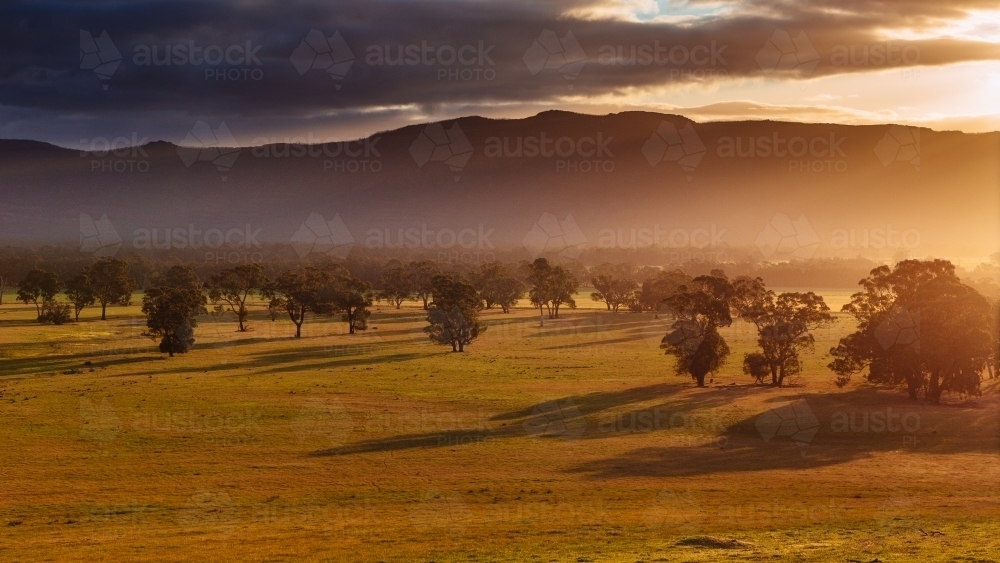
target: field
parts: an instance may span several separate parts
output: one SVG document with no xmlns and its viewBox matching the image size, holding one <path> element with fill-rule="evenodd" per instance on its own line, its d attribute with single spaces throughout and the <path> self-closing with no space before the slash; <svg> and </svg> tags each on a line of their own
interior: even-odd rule
<svg viewBox="0 0 1000 563">
<path fill-rule="evenodd" d="M 0 561 L 541 561 L 1000 561 L 1000 385 L 986 379 L 982 397 L 950 397 L 940 406 L 909 402 L 903 392 L 867 386 L 859 379 L 841 390 L 834 385 L 825 351 L 853 325 L 848 317 L 817 333 L 817 350 L 806 358 L 804 373 L 783 389 L 755 386 L 741 371 L 742 355 L 753 348 L 753 333 L 740 321 L 723 331 L 734 352 L 727 366 L 702 390 L 673 372 L 672 361 L 657 348 L 666 324 L 648 314 L 609 313 L 587 298 L 541 327 L 536 310 L 485 311 L 488 332 L 459 355 L 424 340 L 422 311 L 415 303 L 374 311 L 367 333 L 350 336 L 339 319 L 309 318 L 297 340 L 286 317 L 272 321 L 255 305 L 251 332 L 237 334 L 231 318 L 207 318 L 199 324 L 194 351 L 169 359 L 155 351 L 137 306 L 112 308 L 103 323 L 96 308 L 85 309 L 80 323 L 44 327 L 34 322 L 34 310 L 6 299 L 0 310 L 0 476 Z M 848 299 L 845 291 L 821 291 L 835 310 Z"/>
</svg>

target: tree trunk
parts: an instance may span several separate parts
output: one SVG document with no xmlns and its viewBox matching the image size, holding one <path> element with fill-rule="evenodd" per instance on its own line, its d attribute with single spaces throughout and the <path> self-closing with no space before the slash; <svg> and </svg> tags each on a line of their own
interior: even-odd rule
<svg viewBox="0 0 1000 563">
<path fill-rule="evenodd" d="M 928 387 L 925 393 L 925 400 L 934 404 L 939 404 L 941 395 L 943 390 L 940 384 L 938 373 L 935 372 L 930 374 Z"/>
<path fill-rule="evenodd" d="M 301 331 L 302 321 L 295 323 L 296 329 L 295 338 L 300 338 L 301 336 Z"/>
<path fill-rule="evenodd" d="M 464 352 L 464 342 L 459 341 L 459 347 L 458 351 L 460 352 Z"/>
<path fill-rule="evenodd" d="M 704 387 L 705 378 L 707 374 L 702 374 L 698 375 L 695 375 L 696 382 L 696 386 L 699 387 Z"/>
</svg>

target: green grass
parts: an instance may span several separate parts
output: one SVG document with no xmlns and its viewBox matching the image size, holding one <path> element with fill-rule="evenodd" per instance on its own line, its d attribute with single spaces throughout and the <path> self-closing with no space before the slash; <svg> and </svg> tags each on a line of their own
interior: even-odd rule
<svg viewBox="0 0 1000 563">
<path fill-rule="evenodd" d="M 816 352 L 805 359 L 805 372 L 784 389 L 751 386 L 739 367 L 743 353 L 753 349 L 753 333 L 741 322 L 723 331 L 734 352 L 730 362 L 704 390 L 673 374 L 671 362 L 657 347 L 665 325 L 645 314 L 610 314 L 584 296 L 579 308 L 540 328 L 536 310 L 483 313 L 490 329 L 462 355 L 424 341 L 422 311 L 410 302 L 401 311 L 380 307 L 365 334 L 348 336 L 343 322 L 309 318 L 298 341 L 287 318 L 271 323 L 257 304 L 250 332 L 237 334 L 230 318 L 202 320 L 193 352 L 166 360 L 146 336 L 137 306 L 110 309 L 106 323 L 92 307 L 75 323 L 58 327 L 36 325 L 33 310 L 19 304 L 0 307 L 0 413 L 4 446 L 0 452 L 0 560 L 519 561 L 989 561 L 1000 560 L 1000 415 L 1000 389 L 988 380 L 983 396 L 938 406 L 909 402 L 903 393 L 856 384 L 837 389 L 824 352 L 852 326 L 847 318 L 817 333 Z M 766 443 L 756 425 L 761 413 L 804 399 L 820 428 L 805 446 L 778 435 Z M 910 430 L 833 432 L 834 413 L 886 413 L 909 415 Z"/>
</svg>

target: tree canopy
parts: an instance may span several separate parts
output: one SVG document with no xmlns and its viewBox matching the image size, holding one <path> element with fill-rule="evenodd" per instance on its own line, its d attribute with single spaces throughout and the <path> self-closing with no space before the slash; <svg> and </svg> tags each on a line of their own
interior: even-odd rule
<svg viewBox="0 0 1000 563">
<path fill-rule="evenodd" d="M 699 387 L 703 387 L 707 375 L 716 371 L 723 365 L 730 352 L 728 345 L 718 331 L 718 327 L 729 326 L 732 322 L 730 305 L 734 292 L 733 286 L 720 270 L 711 275 L 695 277 L 689 284 L 682 285 L 665 302 L 677 319 L 672 326 L 672 330 L 662 338 L 661 347 L 676 358 L 676 370 L 679 375 L 690 375 Z"/>
<path fill-rule="evenodd" d="M 194 329 L 196 325 L 196 315 L 204 313 L 207 299 L 203 292 L 202 283 L 191 268 L 184 266 L 173 266 L 165 273 L 154 277 L 145 291 L 142 310 L 147 316 L 147 326 L 151 335 L 161 339 L 159 350 L 172 356 L 176 353 L 186 353 L 194 343 Z"/>
<path fill-rule="evenodd" d="M 830 352 L 834 359 L 828 366 L 838 375 L 837 385 L 846 385 L 853 375 L 867 370 L 866 379 L 873 383 L 904 386 L 912 400 L 922 394 L 927 402 L 939 403 L 943 392 L 953 392 L 966 395 L 979 393 L 981 375 L 989 361 L 992 339 L 990 306 L 987 299 L 959 279 L 952 264 L 943 260 L 904 260 L 891 269 L 887 266 L 876 267 L 860 284 L 862 288 L 843 309 L 857 320 L 857 330 L 842 339 Z"/>
<path fill-rule="evenodd" d="M 433 291 L 433 299 L 428 309 L 427 320 L 429 325 L 425 330 L 433 342 L 451 346 L 453 352 L 463 352 L 466 347 L 487 329 L 478 321 L 478 312 L 483 306 L 482 299 L 473 285 L 449 275 L 437 275 L 432 279 Z"/>
</svg>

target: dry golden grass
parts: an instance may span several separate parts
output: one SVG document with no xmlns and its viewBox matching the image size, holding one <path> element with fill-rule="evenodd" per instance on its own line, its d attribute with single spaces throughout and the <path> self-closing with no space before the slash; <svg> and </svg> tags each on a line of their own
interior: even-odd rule
<svg viewBox="0 0 1000 563">
<path fill-rule="evenodd" d="M 399 311 L 380 307 L 367 334 L 349 336 L 337 320 L 309 319 L 298 341 L 285 318 L 273 323 L 256 312 L 252 332 L 238 334 L 229 319 L 203 321 L 192 353 L 165 360 L 144 336 L 137 307 L 113 309 L 104 323 L 89 308 L 80 322 L 59 327 L 37 325 L 30 310 L 17 304 L 0 306 L 0 413 L 5 446 L 0 451 L 0 561 L 148 560 L 511 561 L 874 561 L 1000 561 L 999 387 L 987 381 L 983 396 L 939 406 L 908 402 L 903 393 L 855 384 L 839 390 L 826 366 L 825 351 L 850 325 L 846 319 L 817 335 L 817 351 L 807 358 L 805 373 L 784 389 L 751 386 L 740 370 L 741 355 L 752 348 L 752 333 L 740 323 L 724 332 L 735 352 L 727 367 L 704 390 L 673 374 L 671 362 L 657 347 L 664 325 L 647 315 L 602 313 L 599 305 L 581 298 L 581 307 L 540 328 L 536 312 L 522 308 L 507 316 L 491 310 L 482 315 L 491 328 L 462 355 L 423 341 L 421 311 L 412 302 Z M 781 434 L 766 442 L 758 428 L 761 414 L 804 400 L 820 428 L 802 445 Z M 895 413 L 907 428 L 834 432 L 837 413 Z"/>
</svg>

